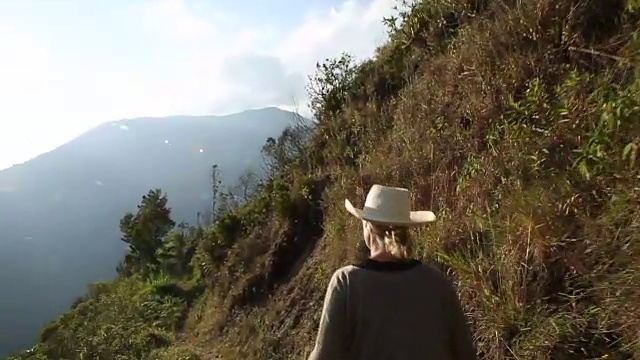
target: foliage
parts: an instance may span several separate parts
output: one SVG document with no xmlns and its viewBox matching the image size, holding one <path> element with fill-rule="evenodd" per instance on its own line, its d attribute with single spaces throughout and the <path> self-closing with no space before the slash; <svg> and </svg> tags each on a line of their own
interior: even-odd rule
<svg viewBox="0 0 640 360">
<path fill-rule="evenodd" d="M 304 167 L 310 155 L 307 151 L 307 146 L 313 127 L 302 119 L 298 118 L 294 124 L 285 129 L 277 139 L 272 138 L 268 138 L 262 149 L 262 153 L 266 169 L 268 175 L 272 176 L 289 171 L 292 166 Z"/>
<path fill-rule="evenodd" d="M 155 277 L 145 280 L 138 277 L 128 277 L 110 284 L 98 295 L 93 295 L 86 301 L 42 329 L 38 345 L 29 353 L 21 355 L 20 359 L 129 359 L 142 359 L 154 349 L 166 347 L 176 339 L 174 333 L 186 304 L 180 297 L 162 294 L 162 289 L 172 281 L 167 277 Z"/>
<path fill-rule="evenodd" d="M 161 247 L 164 236 L 174 227 L 175 223 L 171 218 L 170 214 L 170 210 L 167 206 L 167 198 L 160 189 L 153 189 L 143 196 L 140 203 L 136 214 L 128 213 L 120 220 L 120 229 L 123 236 L 121 240 L 129 245 L 129 252 L 125 258 L 120 270 L 120 274 L 128 274 L 139 271 L 145 274 L 149 272 L 149 268 L 157 266 L 158 262 L 156 255 L 157 250 Z"/>
<path fill-rule="evenodd" d="M 155 257 L 159 263 L 158 268 L 161 273 L 165 273 L 174 278 L 181 278 L 192 273 L 191 260 L 195 251 L 199 234 L 196 229 L 190 227 L 186 224 L 181 224 L 178 229 L 171 230 L 163 239 L 161 246 L 156 250 Z"/>
<path fill-rule="evenodd" d="M 639 356 L 640 294 L 636 285 L 640 280 L 640 193 L 637 188 L 640 138 L 637 40 L 638 7 L 632 2 L 597 0 L 549 0 L 513 1 L 437 0 L 400 3 L 398 18 L 387 19 L 391 40 L 378 49 L 375 58 L 357 65 L 348 54 L 324 63 L 310 82 L 310 94 L 317 125 L 300 136 L 290 129 L 264 146 L 269 176 L 247 200 L 224 210 L 209 227 L 188 232 L 172 231 L 157 242 L 152 256 L 158 264 L 145 279 L 137 273 L 114 282 L 94 285 L 88 296 L 60 319 L 47 326 L 32 359 L 60 348 L 56 356 L 69 356 L 72 347 L 98 358 L 129 348 L 127 356 L 166 358 L 226 358 L 259 359 L 304 358 L 312 346 L 325 287 L 332 270 L 361 256 L 360 225 L 343 212 L 343 198 L 361 199 L 373 182 L 410 187 L 415 194 L 414 207 L 434 209 L 439 218 L 433 225 L 412 232 L 420 257 L 447 272 L 456 282 L 482 359 L 628 359 Z M 97 321 L 85 322 L 88 313 Z M 149 344 L 150 337 L 164 340 Z"/>
<path fill-rule="evenodd" d="M 321 122 L 338 114 L 344 107 L 350 93 L 353 89 L 357 68 L 355 60 L 349 53 L 342 53 L 340 57 L 333 59 L 326 59 L 324 62 L 316 64 L 316 73 L 310 77 L 307 88 L 310 100 L 310 107 L 316 119 Z"/>
</svg>

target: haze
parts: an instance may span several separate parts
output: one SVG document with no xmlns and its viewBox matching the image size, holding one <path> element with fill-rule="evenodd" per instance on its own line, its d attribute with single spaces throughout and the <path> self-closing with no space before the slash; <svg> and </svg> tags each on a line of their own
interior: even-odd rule
<svg viewBox="0 0 640 360">
<path fill-rule="evenodd" d="M 144 116 L 226 114 L 252 108 L 275 106 L 308 115 L 304 86 L 317 61 L 336 56 L 344 49 L 359 58 L 372 55 L 374 48 L 387 38 L 380 18 L 393 13 L 394 0 L 238 0 L 234 1 L 174 0 L 2 0 L 0 7 L 0 169 L 23 162 L 52 149 L 105 121 Z"/>
</svg>

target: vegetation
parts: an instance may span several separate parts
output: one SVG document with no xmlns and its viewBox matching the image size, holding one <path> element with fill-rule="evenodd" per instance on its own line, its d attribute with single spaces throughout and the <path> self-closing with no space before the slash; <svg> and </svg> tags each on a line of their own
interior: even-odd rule
<svg viewBox="0 0 640 360">
<path fill-rule="evenodd" d="M 629 359 L 640 356 L 640 205 L 638 157 L 640 142 L 640 80 L 637 68 L 639 2 L 617 0 L 432 0 L 400 5 L 399 19 L 387 19 L 391 40 L 379 49 L 374 59 L 357 64 L 347 55 L 320 65 L 309 86 L 317 123 L 312 132 L 291 131 L 267 143 L 270 177 L 249 200 L 221 214 L 211 226 L 168 233 L 162 201 L 143 199 L 139 212 L 123 219 L 124 240 L 130 244 L 133 268 L 112 283 L 92 285 L 89 295 L 44 330 L 37 346 L 19 359 L 239 359 L 300 359 L 311 351 L 325 287 L 332 271 L 361 255 L 358 239 L 359 227 L 342 209 L 343 198 L 361 199 L 373 182 L 410 187 L 415 193 L 415 207 L 432 209 L 440 216 L 433 226 L 414 230 L 420 254 L 455 278 L 482 359 Z M 152 213 L 163 215 L 147 223 L 139 220 Z"/>
</svg>

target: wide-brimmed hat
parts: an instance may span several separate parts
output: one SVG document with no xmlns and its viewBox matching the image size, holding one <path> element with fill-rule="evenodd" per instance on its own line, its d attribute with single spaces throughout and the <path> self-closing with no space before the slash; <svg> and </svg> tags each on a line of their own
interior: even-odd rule
<svg viewBox="0 0 640 360">
<path fill-rule="evenodd" d="M 434 213 L 430 211 L 411 211 L 411 204 L 410 193 L 408 189 L 395 187 L 389 187 L 377 184 L 372 186 L 367 196 L 363 209 L 355 208 L 349 200 L 345 198 L 345 206 L 347 210 L 357 218 L 368 221 L 375 224 L 393 226 L 414 226 L 434 221 L 436 218 Z"/>
</svg>

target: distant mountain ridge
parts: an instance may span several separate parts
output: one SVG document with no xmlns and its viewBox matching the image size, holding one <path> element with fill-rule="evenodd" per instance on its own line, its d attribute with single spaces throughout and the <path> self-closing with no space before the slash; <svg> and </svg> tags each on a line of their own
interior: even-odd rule
<svg viewBox="0 0 640 360">
<path fill-rule="evenodd" d="M 119 239 L 118 222 L 125 212 L 133 210 L 142 195 L 151 188 L 160 187 L 168 194 L 174 220 L 194 223 L 198 212 L 207 209 L 210 202 L 210 173 L 212 164 L 219 165 L 224 183 L 232 183 L 245 170 L 261 171 L 262 158 L 260 151 L 268 137 L 275 137 L 301 117 L 293 113 L 276 108 L 265 108 L 224 116 L 173 116 L 165 118 L 138 118 L 104 123 L 52 151 L 19 165 L 0 171 L 0 288 L 4 294 L 0 299 L 0 355 L 30 345 L 42 324 L 68 308 L 72 300 L 83 293 L 88 283 L 112 277 L 125 247 Z"/>
</svg>

